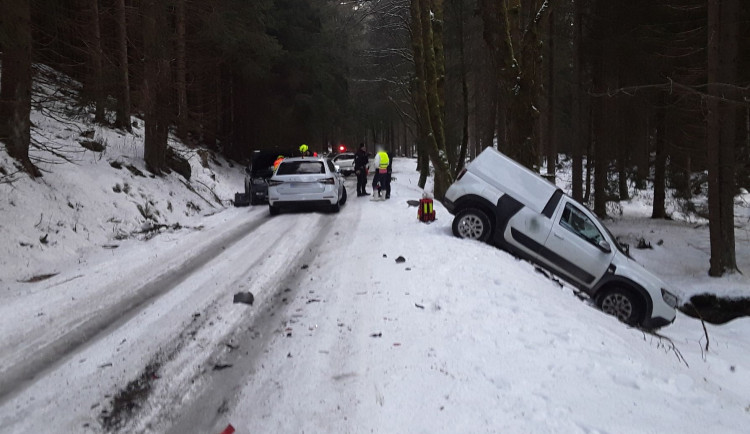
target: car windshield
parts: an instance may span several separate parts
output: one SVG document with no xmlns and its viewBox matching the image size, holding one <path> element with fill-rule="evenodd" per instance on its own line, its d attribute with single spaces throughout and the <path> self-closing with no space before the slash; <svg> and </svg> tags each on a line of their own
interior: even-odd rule
<svg viewBox="0 0 750 434">
<path fill-rule="evenodd" d="M 278 175 L 305 174 L 325 174 L 325 169 L 323 163 L 320 161 L 284 161 L 279 167 L 276 173 Z"/>
</svg>

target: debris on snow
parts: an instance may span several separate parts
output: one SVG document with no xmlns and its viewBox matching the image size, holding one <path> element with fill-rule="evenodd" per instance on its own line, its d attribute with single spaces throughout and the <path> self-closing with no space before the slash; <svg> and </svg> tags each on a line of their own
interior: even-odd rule
<svg viewBox="0 0 750 434">
<path fill-rule="evenodd" d="M 406 259 L 402 256 L 398 256 L 400 257 L 396 258 L 395 262 L 398 263 L 402 263 L 406 262 Z"/>
<path fill-rule="evenodd" d="M 218 363 L 214 365 L 213 370 L 216 371 L 223 370 L 229 368 L 230 368 L 234 365 L 230 364 L 226 364 Z"/>
<path fill-rule="evenodd" d="M 243 303 L 247 304 L 252 305 L 254 301 L 254 297 L 252 293 L 250 292 L 239 292 L 234 295 L 233 299 L 233 303 Z"/>
</svg>

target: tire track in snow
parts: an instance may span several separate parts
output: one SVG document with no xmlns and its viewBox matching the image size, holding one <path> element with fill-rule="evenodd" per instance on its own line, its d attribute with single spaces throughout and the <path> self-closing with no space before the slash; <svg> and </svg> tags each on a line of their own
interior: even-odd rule
<svg viewBox="0 0 750 434">
<path fill-rule="evenodd" d="M 163 408 L 163 413 L 156 416 L 157 422 L 149 418 L 140 421 L 136 431 L 150 430 L 146 427 L 158 427 L 157 431 L 172 433 L 197 432 L 214 432 L 222 419 L 224 412 L 233 406 L 238 398 L 237 392 L 247 377 L 257 370 L 257 364 L 265 355 L 265 350 L 272 340 L 279 337 L 279 320 L 292 305 L 289 301 L 299 293 L 310 275 L 303 266 L 313 263 L 319 253 L 319 249 L 334 227 L 349 219 L 349 207 L 345 209 L 333 219 L 319 219 L 326 221 L 322 227 L 318 226 L 316 235 L 299 248 L 296 255 L 290 260 L 287 273 L 279 278 L 278 282 L 257 307 L 257 315 L 248 316 L 235 325 L 227 340 L 239 344 L 239 350 L 228 350 L 222 342 L 216 342 L 210 360 L 221 359 L 223 364 L 232 365 L 231 369 L 219 371 L 202 371 L 203 379 L 194 381 L 198 389 L 185 394 L 192 397 L 183 406 L 169 409 Z M 165 427 L 158 424 L 162 422 L 173 426 Z"/>
<path fill-rule="evenodd" d="M 87 345 L 107 335 L 109 331 L 123 324 L 142 310 L 153 300 L 165 294 L 185 280 L 204 265 L 222 254 L 225 249 L 243 240 L 265 225 L 270 220 L 264 213 L 263 217 L 249 220 L 224 233 L 202 250 L 182 259 L 180 265 L 174 267 L 134 291 L 131 296 L 101 309 L 72 328 L 57 336 L 52 341 L 40 343 L 17 363 L 4 369 L 0 374 L 0 405 L 4 405 L 7 401 L 33 383 L 35 379 Z"/>
</svg>

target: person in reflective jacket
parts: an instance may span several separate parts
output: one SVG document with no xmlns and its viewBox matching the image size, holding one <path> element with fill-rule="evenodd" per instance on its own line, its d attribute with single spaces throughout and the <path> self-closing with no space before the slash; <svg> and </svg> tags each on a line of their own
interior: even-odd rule
<svg viewBox="0 0 750 434">
<path fill-rule="evenodd" d="M 381 190 L 386 190 L 386 199 L 389 198 L 388 192 L 389 192 L 390 177 L 387 170 L 390 160 L 388 155 L 380 146 L 373 162 L 373 169 L 375 170 L 375 174 L 373 178 L 373 198 L 377 198 L 381 197 Z"/>
</svg>

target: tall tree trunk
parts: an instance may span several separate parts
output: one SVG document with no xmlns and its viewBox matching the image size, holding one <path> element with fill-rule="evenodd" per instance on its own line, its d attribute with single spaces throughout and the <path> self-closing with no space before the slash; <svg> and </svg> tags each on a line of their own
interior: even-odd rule
<svg viewBox="0 0 750 434">
<path fill-rule="evenodd" d="M 607 197 L 608 164 L 607 145 L 607 138 L 605 132 L 604 106 L 609 105 L 604 101 L 597 99 L 594 103 L 594 149 L 593 153 L 594 163 L 594 184 L 593 188 L 594 194 L 594 213 L 599 217 L 604 219 L 607 215 L 606 207 Z"/>
<path fill-rule="evenodd" d="M 466 158 L 469 140 L 469 104 L 468 71 L 465 50 L 466 43 L 465 39 L 463 6 L 464 2 L 461 0 L 452 0 L 456 12 L 458 16 L 457 22 L 459 42 L 459 55 L 461 82 L 462 87 L 461 91 L 462 117 L 462 139 L 453 174 L 456 178 L 464 166 Z"/>
<path fill-rule="evenodd" d="M 3 0 L 0 4 L 0 15 L 3 21 L 0 31 L 0 46 L 2 46 L 2 72 L 0 80 L 0 140 L 4 141 L 8 154 L 19 162 L 30 176 L 34 177 L 41 176 L 41 172 L 34 166 L 29 157 L 32 72 L 31 66 L 32 54 L 31 20 L 30 15 L 30 0 Z"/>
<path fill-rule="evenodd" d="M 538 86 L 535 80 L 538 63 L 539 45 L 538 27 L 547 3 L 541 8 L 537 0 L 523 0 L 510 4 L 506 1 L 499 2 L 487 1 L 481 2 L 481 10 L 485 31 L 485 40 L 492 49 L 500 67 L 497 80 L 502 83 L 509 122 L 508 146 L 506 150 L 510 157 L 528 167 L 538 166 L 539 154 L 535 128 L 538 116 L 535 106 Z"/>
<path fill-rule="evenodd" d="M 118 82 L 116 115 L 115 124 L 115 128 L 123 128 L 128 131 L 132 130 L 130 119 L 131 106 L 130 91 L 127 31 L 126 12 L 125 0 L 115 0 L 114 4 L 115 8 L 116 30 L 116 52 L 117 62 L 116 62 Z"/>
<path fill-rule="evenodd" d="M 145 59 L 143 93 L 144 91 L 145 125 L 144 158 L 148 169 L 154 174 L 161 174 L 166 167 L 166 154 L 168 134 L 170 76 L 166 29 L 167 22 L 165 6 L 158 0 L 144 0 L 142 4 L 143 12 L 143 38 Z"/>
<path fill-rule="evenodd" d="M 87 39 L 89 58 L 91 73 L 91 84 L 90 88 L 95 106 L 95 117 L 94 121 L 99 124 L 106 124 L 106 118 L 105 106 L 106 100 L 106 94 L 103 83 L 103 55 L 98 0 L 87 0 L 87 5 L 89 21 L 86 25 L 89 33 Z"/>
<path fill-rule="evenodd" d="M 573 38 L 573 57 L 572 61 L 573 71 L 572 98 L 571 105 L 573 117 L 571 124 L 572 150 L 572 196 L 575 200 L 584 201 L 583 190 L 583 152 L 584 148 L 583 133 L 583 128 L 587 127 L 588 123 L 584 121 L 584 117 L 583 100 L 583 59 L 582 55 L 583 29 L 582 21 L 583 17 L 583 5 L 581 1 L 574 1 Z"/>
<path fill-rule="evenodd" d="M 434 0 L 434 4 L 429 0 L 411 0 L 410 14 L 411 18 L 411 33 L 416 75 L 415 80 L 415 107 L 421 127 L 421 141 L 422 147 L 428 155 L 434 169 L 434 195 L 436 199 L 441 200 L 453 180 L 445 150 L 445 138 L 443 118 L 444 114 L 441 92 L 443 77 L 438 77 L 441 70 L 444 75 L 444 59 L 442 55 L 442 42 L 435 42 L 435 38 L 442 38 L 442 33 L 435 34 L 432 21 L 433 17 L 442 17 L 442 0 Z"/>
<path fill-rule="evenodd" d="M 177 134 L 180 139 L 186 142 L 188 138 L 189 124 L 189 119 L 186 75 L 187 71 L 186 51 L 186 17 L 185 6 L 186 0 L 176 0 L 175 11 L 176 39 L 176 68 L 175 75 L 177 98 Z"/>
<path fill-rule="evenodd" d="M 654 195 L 652 214 L 652 218 L 657 219 L 662 219 L 667 217 L 665 207 L 665 196 L 666 186 L 665 182 L 666 176 L 666 162 L 667 158 L 666 141 L 666 96 L 662 93 L 659 97 L 659 104 L 656 110 L 655 135 L 655 152 L 654 175 L 653 185 Z"/>
<path fill-rule="evenodd" d="M 586 159 L 585 188 L 585 193 L 583 196 L 583 203 L 589 203 L 591 197 L 592 185 L 592 172 L 595 159 L 594 142 L 596 138 L 593 132 L 594 126 L 593 101 L 588 99 L 587 109 L 588 113 L 585 121 L 587 138 L 584 142 L 587 143 L 586 152 Z"/>
<path fill-rule="evenodd" d="M 555 13 L 556 4 L 554 2 L 548 18 L 547 45 L 546 55 L 547 63 L 547 96 L 546 119 L 546 130 L 544 135 L 545 139 L 544 147 L 546 154 L 547 165 L 546 172 L 548 178 L 554 182 L 557 159 L 557 149 L 555 131 L 555 109 L 556 105 L 555 90 L 555 46 L 554 44 L 556 27 L 554 22 L 557 17 Z"/>
<path fill-rule="evenodd" d="M 737 269 L 735 253 L 734 219 L 735 167 L 734 155 L 736 127 L 736 110 L 734 106 L 719 99 L 735 96 L 733 91 L 720 89 L 719 83 L 735 83 L 737 73 L 738 33 L 740 10 L 740 0 L 708 0 L 708 11 L 708 101 L 707 132 L 709 187 L 709 225 L 711 252 L 709 275 L 719 276 Z"/>
</svg>

